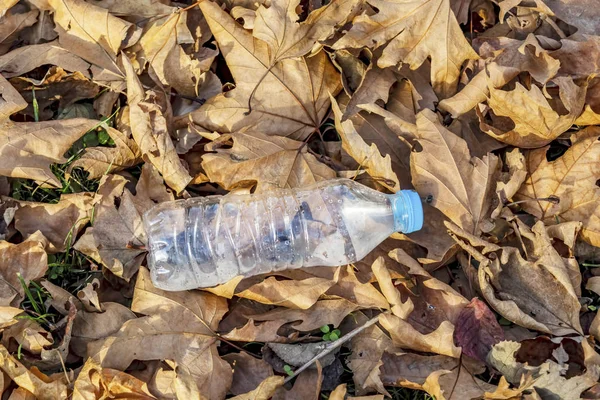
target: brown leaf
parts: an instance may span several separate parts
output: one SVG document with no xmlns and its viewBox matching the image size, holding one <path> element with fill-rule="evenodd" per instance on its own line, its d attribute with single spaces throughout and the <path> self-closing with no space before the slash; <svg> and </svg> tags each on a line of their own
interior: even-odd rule
<svg viewBox="0 0 600 400">
<path fill-rule="evenodd" d="M 62 195 L 58 203 L 53 204 L 30 202 L 21 202 L 20 207 L 15 213 L 15 227 L 26 239 L 40 230 L 49 243 L 47 250 L 52 253 L 64 252 L 66 248 L 71 246 L 81 229 L 90 222 L 92 207 L 95 200 L 93 193 L 75 193 Z"/>
<path fill-rule="evenodd" d="M 591 127 L 573 134 L 571 138 L 572 145 L 561 157 L 549 163 L 546 158 L 547 147 L 526 153 L 526 163 L 529 174 L 524 184 L 515 196 L 515 200 L 528 200 L 522 204 L 523 209 L 549 224 L 565 221 L 579 221 L 583 222 L 582 238 L 595 246 L 600 246 L 600 189 L 597 185 L 597 180 L 600 175 L 600 164 L 597 159 L 600 155 L 599 128 Z M 561 200 L 556 204 L 550 201 L 540 201 L 535 199 L 552 197 L 557 197 Z"/>
<path fill-rule="evenodd" d="M 369 4 L 377 9 L 378 13 L 373 16 L 362 14 L 354 19 L 353 26 L 348 33 L 335 43 L 334 49 L 369 47 L 379 47 L 389 41 L 377 65 L 381 67 L 395 66 L 401 61 L 408 64 L 413 69 L 417 69 L 429 56 L 431 60 L 431 80 L 436 92 L 443 97 L 447 97 L 455 93 L 461 66 L 466 59 L 477 59 L 477 55 L 466 40 L 455 17 L 450 8 L 450 0 L 427 0 L 415 2 L 376 0 L 369 0 Z"/>
<path fill-rule="evenodd" d="M 93 358 L 88 358 L 74 383 L 72 398 L 74 400 L 95 400 L 100 398 L 123 397 L 133 398 L 143 400 L 156 399 L 150 393 L 148 389 L 147 384 L 128 374 L 120 371 L 108 368 L 102 368 Z"/>
<path fill-rule="evenodd" d="M 40 279 L 47 272 L 47 256 L 45 249 L 47 242 L 42 236 L 38 234 L 23 242 L 18 244 L 14 244 L 4 241 L 0 241 L 0 306 L 14 306 L 19 305 L 24 296 L 24 290 L 18 278 L 19 274 L 22 278 L 27 286 L 30 281 Z"/>
<path fill-rule="evenodd" d="M 198 386 L 199 390 L 212 400 L 224 398 L 232 380 L 231 369 L 227 363 L 219 358 L 216 347 L 217 338 L 215 332 L 220 320 L 227 310 L 226 301 L 211 294 L 199 291 L 183 292 L 165 292 L 152 286 L 148 269 L 141 269 L 137 280 L 131 310 L 146 316 L 127 321 L 117 333 L 103 340 L 93 342 L 88 345 L 88 354 L 95 354 L 94 359 L 98 361 L 102 367 L 123 370 L 134 360 L 161 360 L 170 359 L 187 368 Z"/>
<path fill-rule="evenodd" d="M 515 90 L 509 91 L 504 91 L 496 89 L 490 87 L 490 93 L 488 104 L 495 116 L 511 118 L 513 124 L 509 125 L 499 121 L 491 125 L 484 120 L 485 112 L 481 111 L 482 107 L 478 109 L 481 129 L 497 140 L 516 146 L 524 148 L 534 148 L 546 145 L 569 129 L 576 119 L 581 113 L 584 105 L 586 88 L 577 86 L 570 78 L 554 78 L 554 82 L 560 86 L 560 99 L 567 113 L 559 113 L 546 99 L 541 89 L 534 85 L 528 90 L 517 82 Z"/>
<path fill-rule="evenodd" d="M 521 345 L 519 343 L 504 341 L 494 346 L 488 357 L 488 362 L 504 375 L 507 381 L 517 385 L 525 374 L 532 375 L 534 381 L 531 385 L 538 393 L 562 399 L 566 399 L 573 400 L 581 398 L 581 393 L 595 384 L 600 374 L 600 368 L 596 365 L 591 365 L 584 374 L 570 378 L 562 376 L 562 367 L 554 361 L 548 361 L 538 366 L 531 366 L 518 362 L 515 357 Z"/>
<path fill-rule="evenodd" d="M 558 335 L 581 332 L 579 316 L 580 304 L 569 275 L 569 268 L 554 248 L 542 222 L 538 222 L 531 230 L 517 219 L 518 228 L 524 244 L 527 258 L 523 257 L 517 248 L 508 246 L 501 247 L 487 242 L 468 234 L 452 225 L 448 225 L 458 243 L 480 263 L 478 271 L 478 282 L 482 293 L 488 303 L 499 313 L 507 319 L 527 328 Z"/>
<path fill-rule="evenodd" d="M 277 305 L 290 308 L 299 309 L 307 309 L 317 302 L 320 296 L 324 294 L 336 281 L 318 278 L 310 278 L 299 281 L 293 280 L 278 280 L 274 277 L 269 277 L 262 282 L 254 285 L 240 293 L 236 293 L 236 296 L 259 302 L 265 304 Z"/>
<path fill-rule="evenodd" d="M 176 9 L 176 8 L 155 0 L 90 0 L 89 2 L 99 7 L 107 9 L 112 15 L 122 16 L 153 17 L 173 13 Z"/>
<path fill-rule="evenodd" d="M 577 28 L 579 33 L 583 34 L 598 35 L 600 34 L 597 22 L 600 15 L 597 8 L 594 7 L 595 3 L 589 0 L 574 1 L 564 0 L 543 0 L 546 4 L 558 18 Z"/>
<path fill-rule="evenodd" d="M 208 100 L 200 109 L 192 113 L 193 122 L 202 126 L 206 131 L 237 132 L 243 127 L 250 131 L 256 131 L 269 135 L 278 135 L 300 140 L 305 139 L 316 130 L 327 113 L 330 102 L 329 93 L 336 95 L 341 88 L 337 73 L 325 54 L 321 52 L 310 58 L 290 58 L 281 61 L 269 69 L 269 48 L 265 42 L 256 39 L 239 25 L 214 2 L 202 2 L 200 6 L 228 64 L 237 86 L 231 91 Z M 247 116 L 249 98 L 254 90 L 251 100 L 252 110 Z"/>
<path fill-rule="evenodd" d="M 281 376 L 272 376 L 267 378 L 262 382 L 261 382 L 257 388 L 249 392 L 234 397 L 231 399 L 240 400 L 268 400 L 272 398 L 277 389 L 283 385 L 284 378 Z"/>
<path fill-rule="evenodd" d="M 476 232 L 480 229 L 479 224 L 486 216 L 490 207 L 490 192 L 494 187 L 494 177 L 497 171 L 498 159 L 495 155 L 489 154 L 482 159 L 471 157 L 465 141 L 455 135 L 440 124 L 435 113 L 427 109 L 420 112 L 417 117 L 418 140 L 423 151 L 411 153 L 411 167 L 413 184 L 421 196 L 433 196 L 432 205 L 440 210 L 452 221 L 467 231 Z"/>
<path fill-rule="evenodd" d="M 497 321 L 495 316 L 485 303 L 474 297 L 469 304 L 465 307 L 459 316 L 456 323 L 456 329 L 454 333 L 454 340 L 456 344 L 462 348 L 462 353 L 479 360 L 485 362 L 487 355 L 494 345 L 504 340 L 504 333 Z"/>
<path fill-rule="evenodd" d="M 215 141 L 206 145 L 206 150 L 217 152 L 202 155 L 202 165 L 210 180 L 217 183 L 227 190 L 242 187 L 252 187 L 256 185 L 256 192 L 263 192 L 278 188 L 292 188 L 305 186 L 320 181 L 334 178 L 336 174 L 333 170 L 318 161 L 316 157 L 309 153 L 303 143 L 281 137 L 270 137 L 261 133 L 236 133 L 229 135 L 223 135 Z M 224 149 L 219 148 L 227 145 L 233 140 L 233 147 Z"/>
<path fill-rule="evenodd" d="M 129 118 L 132 134 L 142 153 L 145 160 L 151 162 L 162 175 L 166 183 L 178 193 L 183 191 L 191 179 L 187 171 L 176 153 L 174 145 L 169 134 L 169 127 L 162 108 L 157 103 L 156 94 L 150 91 L 145 93 L 141 83 L 136 75 L 128 58 L 122 57 L 123 62 L 127 77 L 127 86 L 129 105 Z"/>
<path fill-rule="evenodd" d="M 43 400 L 51 400 L 67 398 L 67 387 L 66 383 L 59 380 L 52 380 L 40 373 L 35 374 L 26 368 L 15 358 L 10 354 L 4 346 L 0 345 L 0 369 L 20 387 L 32 393 L 36 399 Z M 38 376 L 38 374 L 42 375 L 44 379 Z"/>
<path fill-rule="evenodd" d="M 307 370 L 300 374 L 296 380 L 291 390 L 286 390 L 282 387 L 280 387 L 272 398 L 272 400 L 318 400 L 320 396 L 322 380 L 322 369 L 318 360 L 316 363 L 316 368 Z"/>
<path fill-rule="evenodd" d="M 342 143 L 342 148 L 358 163 L 360 167 L 365 169 L 367 173 L 391 191 L 396 192 L 401 189 L 396 174 L 392 169 L 391 157 L 387 154 L 383 157 L 375 144 L 367 145 L 355 128 L 352 120 L 346 120 L 342 121 L 342 114 L 334 98 L 332 96 L 332 107 L 335 117 L 336 130 L 340 136 Z"/>
<path fill-rule="evenodd" d="M 268 321 L 256 324 L 252 318 L 247 320 L 246 324 L 241 327 L 233 329 L 229 332 L 221 336 L 228 340 L 240 342 L 287 342 L 288 338 L 278 335 L 277 330 L 286 322 L 283 320 L 278 320 Z"/>
<path fill-rule="evenodd" d="M 243 352 L 239 353 L 226 354 L 223 359 L 229 363 L 233 370 L 233 383 L 230 390 L 234 395 L 238 395 L 250 392 L 258 387 L 267 378 L 274 375 L 272 367 L 265 360 L 255 358 Z"/>
<path fill-rule="evenodd" d="M 389 303 L 391 312 L 396 316 L 402 319 L 406 319 L 413 310 L 414 308 L 414 304 L 410 298 L 403 302 L 400 293 L 394 285 L 392 281 L 390 273 L 387 268 L 383 257 L 378 257 L 372 266 L 373 273 L 379 284 L 380 289 Z"/>
<path fill-rule="evenodd" d="M 14 8 L 8 11 L 4 16 L 0 16 L 0 44 L 10 44 L 16 37 L 19 31 L 36 23 L 39 11 L 35 10 L 28 11 L 20 10 L 22 12 L 19 12 Z"/>
<path fill-rule="evenodd" d="M 59 34 L 59 42 L 62 47 L 88 61 L 98 65 L 117 75 L 123 76 L 116 62 L 116 58 L 120 50 L 125 47 L 126 42 L 135 29 L 134 25 L 112 15 L 107 11 L 81 0 L 48 0 L 48 4 L 54 13 L 54 20 L 56 24 L 56 29 Z"/>
<path fill-rule="evenodd" d="M 0 306 L 0 330 L 4 329 L 19 322 L 15 317 L 25 311 L 18 308 L 6 306 Z"/>
</svg>

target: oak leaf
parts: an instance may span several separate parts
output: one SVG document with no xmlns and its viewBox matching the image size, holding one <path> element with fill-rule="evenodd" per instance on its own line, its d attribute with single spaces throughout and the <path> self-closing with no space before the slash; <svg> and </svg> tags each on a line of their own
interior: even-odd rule
<svg viewBox="0 0 600 400">
<path fill-rule="evenodd" d="M 526 164 L 529 174 L 519 192 L 514 196 L 515 200 L 527 200 L 522 205 L 523 209 L 549 224 L 566 221 L 581 221 L 583 225 L 581 236 L 588 242 L 596 246 L 600 246 L 600 189 L 597 185 L 597 180 L 600 175 L 600 164 L 597 160 L 600 156 L 600 130 L 596 127 L 589 127 L 572 135 L 571 139 L 572 145 L 562 156 L 551 162 L 547 161 L 546 155 L 548 147 L 530 151 L 525 154 Z M 536 200 L 542 198 L 548 198 L 553 196 L 557 197 L 561 200 L 556 204 L 550 201 Z"/>
<path fill-rule="evenodd" d="M 256 192 L 262 192 L 279 188 L 293 188 L 305 186 L 323 180 L 331 179 L 336 176 L 335 172 L 324 164 L 311 154 L 303 143 L 282 137 L 270 137 L 263 133 L 254 132 L 250 133 L 238 133 L 223 135 L 215 141 L 206 145 L 205 150 L 217 152 L 202 155 L 202 165 L 211 182 L 215 182 L 227 190 L 243 187 L 256 187 Z M 226 146 L 233 141 L 233 147 L 221 149 Z"/>
<path fill-rule="evenodd" d="M 257 359 L 243 352 L 238 353 L 233 353 L 223 356 L 223 359 L 232 365 L 233 372 L 233 383 L 230 390 L 234 395 L 238 395 L 252 391 L 259 386 L 259 384 L 267 378 L 274 375 L 272 367 L 263 359 Z"/>
<path fill-rule="evenodd" d="M 431 80 L 436 93 L 444 97 L 448 97 L 455 93 L 462 64 L 466 60 L 478 57 L 465 38 L 451 9 L 449 0 L 371 0 L 367 2 L 379 11 L 373 16 L 363 14 L 353 19 L 353 27 L 339 40 L 334 44 L 333 49 L 369 47 L 380 47 L 388 42 L 378 63 L 380 67 L 394 66 L 400 62 L 407 63 L 411 69 L 417 69 L 429 57 L 431 61 Z"/>
<path fill-rule="evenodd" d="M 235 89 L 210 99 L 198 110 L 190 114 L 194 123 L 200 125 L 207 131 L 232 132 L 238 131 L 243 127 L 250 131 L 257 131 L 270 135 L 286 136 L 294 139 L 303 140 L 318 129 L 329 108 L 329 93 L 336 95 L 341 88 L 338 75 L 330 61 L 322 51 L 311 58 L 284 59 L 270 69 L 269 48 L 266 43 L 258 39 L 239 25 L 214 2 L 202 2 L 200 6 L 236 83 Z M 249 99 L 252 111 L 247 115 Z"/>
<path fill-rule="evenodd" d="M 262 282 L 254 285 L 247 289 L 236 294 L 236 296 L 256 301 L 265 304 L 279 305 L 285 307 L 299 309 L 308 309 L 316 303 L 320 296 L 326 292 L 330 287 L 334 285 L 335 280 L 330 280 L 318 278 L 311 278 L 299 281 L 293 280 L 278 280 L 274 277 L 269 277 Z"/>
<path fill-rule="evenodd" d="M 0 16 L 0 44 L 8 44 L 14 40 L 19 32 L 25 28 L 30 26 L 36 23 L 40 11 L 34 10 L 23 12 L 14 12 L 14 9 L 8 11 L 4 16 Z M 0 50 L 0 54 L 5 52 Z"/>
</svg>

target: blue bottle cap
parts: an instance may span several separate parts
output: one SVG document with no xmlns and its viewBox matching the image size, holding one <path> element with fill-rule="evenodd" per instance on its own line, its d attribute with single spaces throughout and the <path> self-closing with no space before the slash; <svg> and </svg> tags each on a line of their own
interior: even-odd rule
<svg viewBox="0 0 600 400">
<path fill-rule="evenodd" d="M 395 230 L 407 234 L 420 230 L 423 226 L 424 218 L 422 202 L 417 192 L 413 190 L 402 190 L 391 196 L 391 203 L 394 216 Z"/>
</svg>

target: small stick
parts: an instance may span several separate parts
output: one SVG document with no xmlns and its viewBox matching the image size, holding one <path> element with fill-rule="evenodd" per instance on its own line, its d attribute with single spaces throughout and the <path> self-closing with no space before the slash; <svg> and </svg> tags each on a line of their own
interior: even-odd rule
<svg viewBox="0 0 600 400">
<path fill-rule="evenodd" d="M 371 319 L 361 326 L 356 328 L 350 332 L 346 335 L 328 345 L 327 347 L 318 354 L 295 371 L 289 376 L 284 380 L 284 384 L 290 381 L 299 374 L 303 371 L 310 367 L 316 361 L 330 353 L 337 348 L 367 328 L 375 324 L 378 320 L 381 314 Z"/>
</svg>

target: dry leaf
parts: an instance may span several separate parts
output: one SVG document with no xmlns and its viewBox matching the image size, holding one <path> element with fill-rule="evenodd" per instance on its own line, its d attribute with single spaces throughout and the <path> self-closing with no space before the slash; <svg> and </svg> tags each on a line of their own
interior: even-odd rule
<svg viewBox="0 0 600 400">
<path fill-rule="evenodd" d="M 224 360 L 231 364 L 233 371 L 233 383 L 230 390 L 234 395 L 238 395 L 249 392 L 255 389 L 267 378 L 274 375 L 272 367 L 267 362 L 262 359 L 257 359 L 243 352 L 242 353 L 228 354 L 223 357 Z"/>
<path fill-rule="evenodd" d="M 247 289 L 236 294 L 236 296 L 247 299 L 257 301 L 264 304 L 269 304 L 298 309 L 309 309 L 336 281 L 318 278 L 311 278 L 299 281 L 293 280 L 278 280 L 274 277 L 269 277 L 262 282 L 254 285 Z"/>
<path fill-rule="evenodd" d="M 6 44 L 17 34 L 23 29 L 32 25 L 36 22 L 40 11 L 34 10 L 26 12 L 14 12 L 17 10 L 13 9 L 7 12 L 4 16 L 0 16 L 0 43 Z"/>
<path fill-rule="evenodd" d="M 202 155 L 202 165 L 210 180 L 229 190 L 242 187 L 256 187 L 256 192 L 263 192 L 279 188 L 293 188 L 306 186 L 316 182 L 333 178 L 337 175 L 333 170 L 318 161 L 316 157 L 309 153 L 303 143 L 281 137 L 270 137 L 261 133 L 237 133 L 229 135 L 221 135 L 219 139 L 206 145 L 206 150 L 217 152 Z M 233 146 L 229 148 L 221 148 L 229 145 L 233 140 Z"/>
<path fill-rule="evenodd" d="M 379 284 L 380 289 L 390 304 L 390 311 L 396 316 L 402 319 L 406 319 L 413 310 L 414 308 L 414 304 L 410 298 L 405 301 L 402 301 L 401 295 L 393 283 L 389 272 L 385 264 L 385 258 L 379 256 L 372 266 L 373 273 Z"/>
<path fill-rule="evenodd" d="M 4 306 L 0 306 L 0 329 L 3 329 L 15 324 L 19 321 L 14 318 L 23 312 L 21 309 L 13 307 Z"/>
<path fill-rule="evenodd" d="M 579 317 L 580 304 L 569 276 L 569 267 L 553 247 L 543 224 L 539 222 L 531 229 L 518 221 L 518 228 L 525 245 L 526 260 L 517 248 L 508 246 L 502 247 L 481 240 L 450 224 L 448 226 L 458 243 L 479 262 L 478 279 L 481 292 L 489 304 L 505 318 L 529 329 L 560 335 L 571 333 L 582 333 Z"/>
<path fill-rule="evenodd" d="M 156 102 L 156 95 L 152 92 L 145 93 L 141 83 L 134 71 L 132 66 L 127 57 L 122 57 L 127 77 L 127 85 L 129 105 L 129 118 L 132 134 L 142 153 L 145 160 L 151 162 L 162 175 L 166 183 L 178 193 L 182 192 L 191 179 L 187 171 L 179 158 L 169 134 L 169 126 L 161 108 Z"/>
<path fill-rule="evenodd" d="M 378 66 L 385 67 L 396 65 L 401 61 L 408 64 L 413 69 L 417 69 L 429 56 L 431 60 L 431 80 L 436 93 L 444 98 L 454 94 L 463 62 L 468 59 L 477 59 L 477 55 L 466 40 L 455 17 L 450 8 L 450 0 L 420 0 L 416 1 L 404 0 L 368 0 L 379 12 L 373 16 L 362 14 L 354 19 L 353 26 L 348 33 L 335 43 L 334 49 L 369 47 L 380 47 L 389 41 L 383 52 L 383 56 L 378 60 Z"/>
<path fill-rule="evenodd" d="M 574 134 L 571 138 L 572 145 L 561 157 L 549 163 L 546 157 L 547 147 L 526 153 L 526 163 L 529 174 L 522 187 L 515 196 L 515 200 L 528 200 L 521 205 L 525 210 L 549 224 L 566 221 L 579 221 L 583 222 L 582 238 L 596 246 L 600 246 L 600 189 L 597 185 L 597 180 L 600 175 L 600 164 L 597 159 L 600 155 L 599 128 L 591 127 Z M 556 204 L 550 201 L 536 200 L 552 197 L 557 197 L 560 201 Z"/>
<path fill-rule="evenodd" d="M 52 253 L 64 252 L 66 248 L 70 248 L 81 229 L 90 221 L 92 206 L 94 202 L 94 195 L 90 193 L 75 193 L 61 196 L 59 202 L 54 204 L 27 202 L 21 202 L 21 207 L 14 213 L 15 227 L 26 239 L 39 231 L 49 241 L 48 251 Z"/>
<path fill-rule="evenodd" d="M 574 83 L 571 78 L 554 78 L 554 82 L 560 86 L 560 99 L 568 113 L 560 114 L 552 107 L 544 95 L 541 89 L 534 85 L 528 90 L 517 82 L 515 90 L 509 91 L 503 91 L 489 87 L 490 95 L 488 104 L 495 116 L 511 118 L 514 128 L 504 127 L 504 123 L 500 122 L 490 125 L 484 120 L 485 113 L 478 109 L 482 130 L 498 140 L 512 145 L 524 148 L 534 148 L 543 146 L 555 139 L 571 127 L 577 117 L 581 114 L 585 99 L 585 87 L 581 88 Z"/>
<path fill-rule="evenodd" d="M 120 397 L 132 398 L 143 400 L 155 399 L 148 390 L 147 384 L 126 373 L 108 368 L 103 368 L 95 361 L 89 357 L 74 382 L 72 400 L 94 400 L 103 398 Z"/>
<path fill-rule="evenodd" d="M 148 270 L 141 268 L 137 281 L 131 310 L 146 316 L 127 321 L 118 332 L 103 340 L 93 342 L 88 345 L 88 352 L 104 368 L 123 370 L 134 360 L 161 360 L 170 359 L 187 368 L 201 391 L 212 399 L 224 398 L 232 379 L 231 369 L 227 363 L 219 358 L 216 347 L 217 336 L 214 332 L 220 320 L 227 310 L 226 301 L 211 294 L 199 291 L 191 292 L 165 292 L 152 286 Z"/>
<path fill-rule="evenodd" d="M 276 390 L 283 385 L 284 378 L 281 376 L 270 376 L 272 377 L 267 377 L 264 381 L 260 383 L 258 387 L 250 392 L 233 397 L 232 399 L 239 400 L 268 400 L 272 398 Z"/>
<path fill-rule="evenodd" d="M 433 196 L 431 204 L 442 212 L 452 221 L 467 231 L 476 232 L 480 229 L 479 225 L 490 209 L 490 191 L 493 190 L 498 163 L 498 159 L 494 154 L 489 154 L 481 159 L 471 157 L 465 141 L 454 134 L 441 125 L 434 113 L 429 110 L 422 110 L 417 117 L 418 140 L 423 150 L 411 153 L 411 168 L 413 184 L 421 196 Z"/>
<path fill-rule="evenodd" d="M 319 127 L 330 106 L 329 93 L 336 95 L 341 88 L 337 73 L 325 54 L 321 52 L 311 58 L 284 59 L 269 70 L 269 48 L 266 43 L 254 38 L 213 2 L 202 2 L 200 6 L 215 38 L 236 82 L 236 87 L 231 91 L 208 100 L 200 109 L 192 113 L 193 122 L 202 126 L 206 131 L 235 132 L 243 127 L 250 131 L 256 131 L 269 135 L 278 135 L 300 140 L 305 139 Z M 248 114 L 248 103 L 251 96 L 252 111 Z"/>
<path fill-rule="evenodd" d="M 375 144 L 367 145 L 355 128 L 351 120 L 346 120 L 342 121 L 342 114 L 334 98 L 332 96 L 332 107 L 335 117 L 336 129 L 342 141 L 342 148 L 358 163 L 360 167 L 365 169 L 367 173 L 391 191 L 396 192 L 400 190 L 400 186 L 397 175 L 392 169 L 391 159 L 389 155 L 382 156 L 379 150 Z"/>
</svg>

